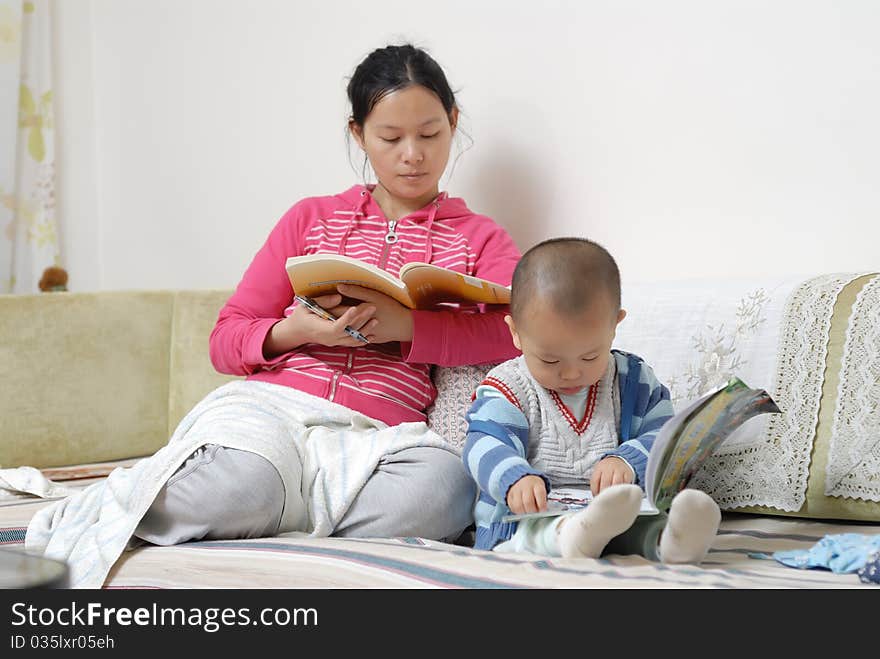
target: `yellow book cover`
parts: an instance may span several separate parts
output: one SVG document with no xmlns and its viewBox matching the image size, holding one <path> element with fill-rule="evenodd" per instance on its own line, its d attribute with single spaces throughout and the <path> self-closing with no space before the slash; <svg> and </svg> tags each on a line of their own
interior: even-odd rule
<svg viewBox="0 0 880 659">
<path fill-rule="evenodd" d="M 295 294 L 312 298 L 336 292 L 337 284 L 352 284 L 379 291 L 393 298 L 410 309 L 428 309 L 439 303 L 450 302 L 466 302 L 496 304 L 508 304 L 510 300 L 510 288 L 506 286 L 429 264 L 414 262 L 404 264 L 398 278 L 377 267 L 343 255 L 321 253 L 287 258 L 286 269 Z"/>
</svg>

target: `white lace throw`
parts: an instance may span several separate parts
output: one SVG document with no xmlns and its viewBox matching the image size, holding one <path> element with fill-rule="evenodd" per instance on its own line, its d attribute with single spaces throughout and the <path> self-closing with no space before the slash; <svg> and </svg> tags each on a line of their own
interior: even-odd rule
<svg viewBox="0 0 880 659">
<path fill-rule="evenodd" d="M 813 278 L 735 279 L 624 286 L 624 306 L 630 314 L 620 327 L 614 346 L 640 354 L 652 365 L 660 380 L 670 387 L 676 410 L 736 374 L 751 387 L 767 389 L 784 413 L 754 417 L 731 435 L 694 478 L 691 485 L 710 493 L 723 509 L 762 505 L 794 512 L 800 508 L 805 498 L 810 456 L 818 415 L 832 311 L 841 289 L 861 274 L 831 274 Z"/>
<path fill-rule="evenodd" d="M 841 366 L 836 408 L 833 420 L 826 473 L 825 494 L 880 502 L 880 274 L 868 281 L 859 293 L 854 303 L 847 330 Z"/>
</svg>

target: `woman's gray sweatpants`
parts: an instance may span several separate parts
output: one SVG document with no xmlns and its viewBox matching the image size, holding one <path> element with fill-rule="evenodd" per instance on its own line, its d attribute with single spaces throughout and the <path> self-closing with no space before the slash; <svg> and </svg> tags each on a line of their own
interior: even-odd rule
<svg viewBox="0 0 880 659">
<path fill-rule="evenodd" d="M 274 536 L 279 529 L 285 496 L 282 480 L 272 463 L 255 453 L 208 444 L 194 452 L 164 486 L 135 531 L 135 536 L 153 544 L 171 545 L 194 540 L 250 538 Z M 354 537 L 390 537 L 411 536 L 452 542 L 471 524 L 476 488 L 460 459 L 451 452 L 431 447 L 418 447 L 399 451 L 384 457 L 334 531 L 333 536 Z"/>
</svg>

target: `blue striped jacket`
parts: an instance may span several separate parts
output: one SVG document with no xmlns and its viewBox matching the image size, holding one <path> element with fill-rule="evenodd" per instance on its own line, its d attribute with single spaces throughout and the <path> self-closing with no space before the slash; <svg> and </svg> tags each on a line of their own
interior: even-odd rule
<svg viewBox="0 0 880 659">
<path fill-rule="evenodd" d="M 479 487 L 479 495 L 474 511 L 476 530 L 475 549 L 489 549 L 512 536 L 516 529 L 516 522 L 501 522 L 502 518 L 510 512 L 506 504 L 507 493 L 510 487 L 525 475 L 533 474 L 543 477 L 549 490 L 549 479 L 526 461 L 528 452 L 529 428 L 526 416 L 520 408 L 503 397 L 481 397 L 477 395 L 467 414 L 468 432 L 462 456 L 465 466 Z M 605 453 L 602 458 L 612 455 L 622 458 L 633 467 L 636 475 L 635 483 L 643 487 L 648 455 L 659 430 L 674 413 L 668 389 L 658 381 L 651 368 L 639 356 L 619 350 L 611 350 L 616 363 L 620 405 L 619 445 L 615 450 Z"/>
</svg>

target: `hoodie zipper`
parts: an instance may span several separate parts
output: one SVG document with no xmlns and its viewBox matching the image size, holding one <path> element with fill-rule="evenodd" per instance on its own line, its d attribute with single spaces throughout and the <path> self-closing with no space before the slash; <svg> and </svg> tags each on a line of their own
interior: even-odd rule
<svg viewBox="0 0 880 659">
<path fill-rule="evenodd" d="M 341 373 L 337 371 L 333 375 L 331 381 L 331 387 L 328 399 L 330 402 L 334 401 L 337 389 L 338 382 L 340 378 Z M 353 364 L 353 360 L 354 354 L 353 349 L 350 349 L 347 358 L 346 366 L 343 372 L 345 374 L 350 374 Z"/>
<path fill-rule="evenodd" d="M 389 220 L 388 225 L 388 230 L 384 238 L 385 243 L 379 263 L 380 268 L 384 269 L 386 265 L 390 246 L 398 241 L 398 237 L 395 230 L 398 220 Z"/>
</svg>

